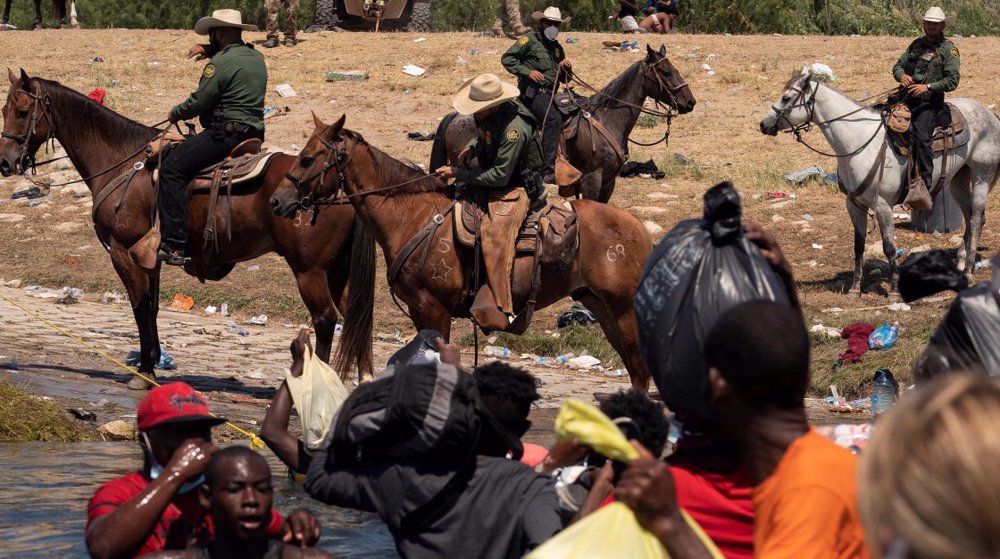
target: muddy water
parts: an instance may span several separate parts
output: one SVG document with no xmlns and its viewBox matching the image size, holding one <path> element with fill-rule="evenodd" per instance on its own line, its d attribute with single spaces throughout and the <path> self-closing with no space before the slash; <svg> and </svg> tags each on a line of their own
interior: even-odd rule
<svg viewBox="0 0 1000 559">
<path fill-rule="evenodd" d="M 87 502 L 101 483 L 137 469 L 142 460 L 136 443 L 0 443 L 0 557 L 87 557 L 83 536 Z M 382 523 L 373 515 L 323 505 L 309 498 L 300 487 L 282 476 L 285 469 L 267 452 L 275 482 L 275 507 L 284 513 L 299 507 L 310 508 L 320 519 L 324 528 L 319 546 L 342 558 L 392 558 L 397 556 L 390 536 Z"/>
</svg>

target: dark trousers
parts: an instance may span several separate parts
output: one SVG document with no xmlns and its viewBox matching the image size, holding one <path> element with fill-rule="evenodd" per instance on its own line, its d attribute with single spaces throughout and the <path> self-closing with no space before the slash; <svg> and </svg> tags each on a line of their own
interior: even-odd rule
<svg viewBox="0 0 1000 559">
<path fill-rule="evenodd" d="M 933 163 L 932 136 L 935 126 L 941 125 L 940 120 L 945 107 L 943 95 L 935 94 L 928 100 L 908 100 L 907 105 L 911 111 L 911 132 L 910 143 L 914 162 L 917 164 L 920 176 L 928 189 L 932 188 Z"/>
<path fill-rule="evenodd" d="M 227 134 L 220 138 L 212 137 L 217 133 L 210 130 L 204 130 L 169 151 L 161 165 L 158 201 L 161 223 L 161 245 L 168 250 L 185 251 L 189 235 L 188 222 L 188 209 L 189 203 L 188 184 L 202 169 L 219 162 L 229 155 L 235 146 L 249 138 L 258 136 L 257 132 Z"/>
<path fill-rule="evenodd" d="M 534 114 L 541 128 L 542 148 L 542 155 L 544 164 L 543 177 L 549 178 L 554 175 L 555 163 L 560 138 L 563 128 L 562 114 L 554 104 L 550 107 L 551 94 L 540 90 L 534 94 L 533 98 L 529 99 L 522 95 L 520 99 L 525 106 Z M 546 118 L 546 110 L 548 110 L 548 114 Z"/>
</svg>

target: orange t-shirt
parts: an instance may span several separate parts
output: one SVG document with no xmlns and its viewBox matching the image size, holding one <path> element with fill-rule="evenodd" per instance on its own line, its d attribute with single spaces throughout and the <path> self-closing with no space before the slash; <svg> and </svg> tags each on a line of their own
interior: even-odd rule
<svg viewBox="0 0 1000 559">
<path fill-rule="evenodd" d="M 754 520 L 754 556 L 763 558 L 867 559 L 868 553 L 856 506 L 856 475 L 857 457 L 811 430 L 791 444 L 771 475 L 753 490 Z"/>
</svg>

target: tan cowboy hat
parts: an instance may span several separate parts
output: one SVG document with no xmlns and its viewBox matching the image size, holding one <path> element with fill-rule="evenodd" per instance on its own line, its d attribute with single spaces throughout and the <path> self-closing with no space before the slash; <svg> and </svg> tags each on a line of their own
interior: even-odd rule
<svg viewBox="0 0 1000 559">
<path fill-rule="evenodd" d="M 493 74 L 483 74 L 464 82 L 456 94 L 453 103 L 454 108 L 461 114 L 470 115 L 519 96 L 520 92 L 516 86 L 501 81 L 499 77 Z"/>
<path fill-rule="evenodd" d="M 570 22 L 571 17 L 562 18 L 560 9 L 557 7 L 549 6 L 542 12 L 534 12 L 531 16 L 534 21 L 546 20 L 556 22 Z"/>
<path fill-rule="evenodd" d="M 228 9 L 220 9 L 213 12 L 211 17 L 202 17 L 195 24 L 194 31 L 198 34 L 206 36 L 211 28 L 224 27 L 238 28 L 243 30 L 252 31 L 257 31 L 257 26 L 249 24 L 243 24 L 241 14 L 238 10 Z"/>
<path fill-rule="evenodd" d="M 954 24 L 954 16 L 950 17 L 946 17 L 946 15 L 942 8 L 934 6 L 927 10 L 922 18 L 922 21 L 938 23 L 943 22 L 946 26 Z"/>
</svg>

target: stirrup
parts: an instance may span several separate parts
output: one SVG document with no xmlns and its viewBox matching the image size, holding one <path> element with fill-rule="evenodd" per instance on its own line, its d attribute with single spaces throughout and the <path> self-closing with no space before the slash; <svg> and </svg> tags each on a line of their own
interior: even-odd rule
<svg viewBox="0 0 1000 559">
<path fill-rule="evenodd" d="M 183 252 L 175 250 L 168 250 L 162 248 L 158 250 L 157 257 L 157 261 L 163 262 L 169 265 L 178 266 L 183 266 L 188 263 L 191 259 L 185 256 Z"/>
</svg>

